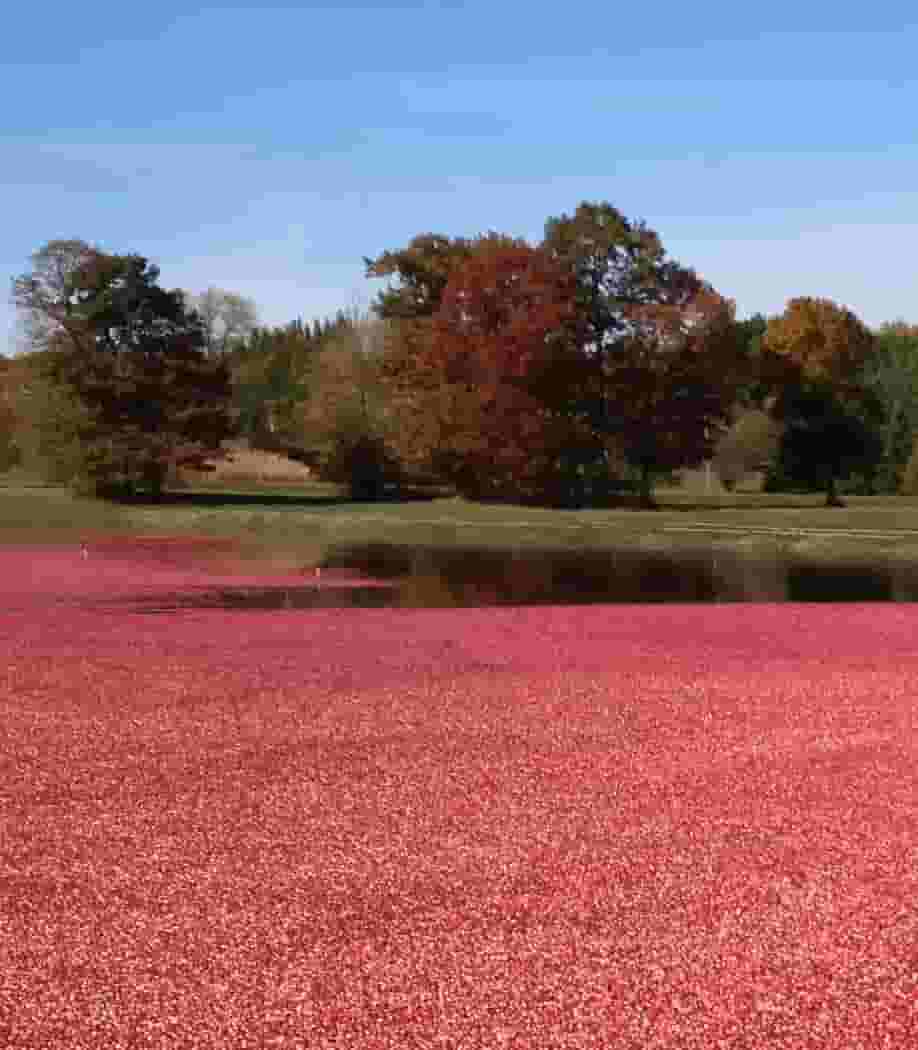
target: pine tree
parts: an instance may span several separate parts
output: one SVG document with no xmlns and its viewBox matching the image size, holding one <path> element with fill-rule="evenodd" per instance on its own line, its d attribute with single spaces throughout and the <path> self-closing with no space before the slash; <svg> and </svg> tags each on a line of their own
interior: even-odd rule
<svg viewBox="0 0 918 1050">
<path fill-rule="evenodd" d="M 140 255 L 109 255 L 80 241 L 52 241 L 33 256 L 33 270 L 16 280 L 14 290 L 17 306 L 26 311 L 32 323 L 33 349 L 39 353 L 41 376 L 48 382 L 71 391 L 85 414 L 77 431 L 82 460 L 79 473 L 82 484 L 97 495 L 129 493 L 142 484 L 158 499 L 170 468 L 184 466 L 203 467 L 223 454 L 221 442 L 235 433 L 230 410 L 230 377 L 227 363 L 207 359 L 205 326 L 196 311 L 187 309 L 182 291 L 166 291 L 158 285 L 159 271 Z"/>
</svg>

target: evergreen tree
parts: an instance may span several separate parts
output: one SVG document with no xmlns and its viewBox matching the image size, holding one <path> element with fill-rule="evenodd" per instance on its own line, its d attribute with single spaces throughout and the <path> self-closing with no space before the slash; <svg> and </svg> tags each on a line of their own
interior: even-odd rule
<svg viewBox="0 0 918 1050">
<path fill-rule="evenodd" d="M 207 358 L 205 328 L 197 312 L 187 309 L 183 292 L 161 289 L 158 269 L 141 256 L 107 254 L 81 241 L 49 242 L 33 256 L 33 269 L 14 282 L 16 304 L 27 313 L 43 380 L 71 392 L 85 414 L 76 428 L 82 461 L 79 473 L 87 489 L 98 495 L 129 493 L 142 484 L 158 498 L 170 468 L 182 466 L 206 467 L 207 461 L 222 456 L 221 442 L 235 433 L 230 411 L 230 388 L 228 364 Z"/>
</svg>

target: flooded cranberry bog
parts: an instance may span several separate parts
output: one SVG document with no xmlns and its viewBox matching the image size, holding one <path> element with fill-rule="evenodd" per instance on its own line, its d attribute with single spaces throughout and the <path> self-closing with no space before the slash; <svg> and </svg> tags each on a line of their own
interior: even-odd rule
<svg viewBox="0 0 918 1050">
<path fill-rule="evenodd" d="M 906 603 L 781 603 L 443 608 L 150 608 L 179 593 L 212 593 L 215 587 L 366 589 L 386 586 L 341 574 L 263 573 L 233 563 L 232 550 L 162 540 L 95 542 L 85 560 L 76 545 L 0 548 L 0 733 L 0 1047 L 100 1048 L 901 1047 L 918 1044 L 918 786 L 916 743 L 918 606 Z"/>
</svg>

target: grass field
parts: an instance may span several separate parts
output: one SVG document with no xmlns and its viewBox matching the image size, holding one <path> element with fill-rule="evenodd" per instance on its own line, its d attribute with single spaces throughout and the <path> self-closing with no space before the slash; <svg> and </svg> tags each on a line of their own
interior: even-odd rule
<svg viewBox="0 0 918 1050">
<path fill-rule="evenodd" d="M 310 481 L 295 487 L 243 485 L 180 490 L 160 505 L 115 505 L 74 498 L 67 489 L 28 486 L 14 478 L 0 488 L 0 541 L 63 542 L 103 535 L 202 535 L 236 540 L 244 559 L 287 558 L 315 564 L 333 546 L 379 543 L 440 547 L 531 548 L 567 548 L 652 547 L 675 551 L 709 545 L 744 551 L 859 560 L 918 559 L 918 497 L 850 497 L 846 509 L 825 509 L 819 495 L 795 496 L 746 493 L 706 501 L 677 489 L 659 491 L 660 510 L 605 509 L 570 511 L 503 505 L 480 505 L 452 497 L 410 502 L 360 503 L 348 501 L 336 487 Z"/>
</svg>

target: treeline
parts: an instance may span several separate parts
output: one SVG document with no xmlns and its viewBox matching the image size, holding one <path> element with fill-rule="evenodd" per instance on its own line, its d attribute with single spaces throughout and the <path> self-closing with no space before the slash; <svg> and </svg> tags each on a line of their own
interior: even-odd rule
<svg viewBox="0 0 918 1050">
<path fill-rule="evenodd" d="M 0 428 L 0 457 L 102 497 L 145 489 L 157 495 L 180 467 L 204 467 L 217 461 L 233 438 L 309 462 L 322 478 L 347 484 L 355 497 L 373 499 L 409 482 L 446 482 L 468 498 L 573 506 L 616 499 L 631 490 L 640 504 L 653 506 L 653 485 L 687 467 L 711 461 L 726 487 L 761 468 L 771 491 L 820 489 L 834 506 L 844 491 L 895 492 L 910 488 L 916 468 L 912 453 L 918 420 L 918 330 L 899 321 L 872 332 L 850 311 L 825 299 L 797 298 L 778 317 L 736 320 L 733 304 L 690 269 L 668 257 L 657 233 L 605 203 L 584 203 L 572 214 L 548 219 L 539 245 L 495 232 L 469 239 L 426 234 L 366 262 L 367 276 L 389 280 L 368 314 L 340 311 L 334 318 L 273 328 L 257 326 L 254 303 L 214 288 L 198 296 L 160 289 L 157 270 L 141 257 L 109 255 L 78 241 L 52 242 L 35 254 L 32 269 L 14 282 L 14 298 L 29 326 L 30 349 L 4 365 Z"/>
</svg>

